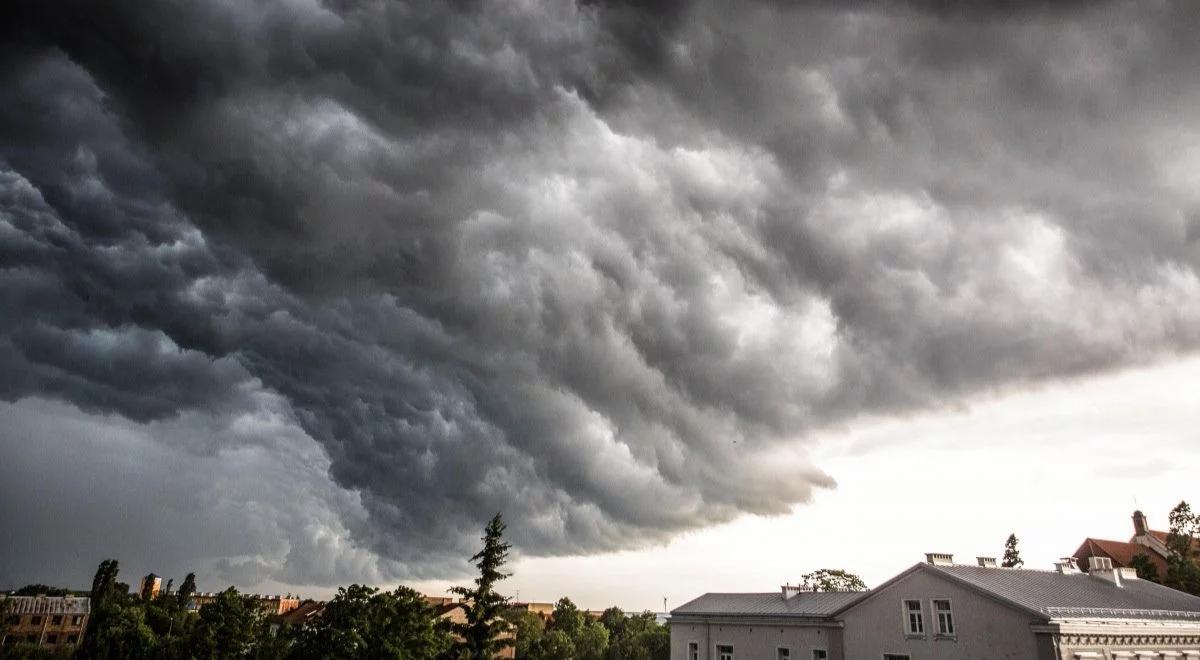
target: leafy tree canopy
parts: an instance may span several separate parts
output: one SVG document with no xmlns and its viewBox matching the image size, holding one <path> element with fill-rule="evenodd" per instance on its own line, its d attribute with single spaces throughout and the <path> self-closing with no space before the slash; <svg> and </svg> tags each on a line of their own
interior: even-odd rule
<svg viewBox="0 0 1200 660">
<path fill-rule="evenodd" d="M 802 576 L 801 583 L 804 588 L 812 591 L 825 592 L 840 592 L 863 591 L 867 589 L 865 582 L 859 576 L 840 569 L 821 569 Z"/>
</svg>

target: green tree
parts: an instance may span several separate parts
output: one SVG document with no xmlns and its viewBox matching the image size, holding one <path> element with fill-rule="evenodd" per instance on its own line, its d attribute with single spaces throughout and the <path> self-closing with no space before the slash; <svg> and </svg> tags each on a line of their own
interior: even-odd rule
<svg viewBox="0 0 1200 660">
<path fill-rule="evenodd" d="M 192 658 L 226 658 L 247 657 L 254 651 L 259 637 L 265 633 L 265 615 L 253 597 L 239 594 L 235 588 L 231 587 L 217 596 L 214 601 L 203 606 L 189 636 L 187 652 Z"/>
<path fill-rule="evenodd" d="M 127 604 L 115 598 L 110 598 L 102 604 L 100 611 L 93 610 L 92 615 L 97 622 L 90 647 L 81 647 L 81 656 L 93 660 L 134 660 L 159 657 L 157 640 L 155 634 L 145 622 L 143 609 L 135 604 Z"/>
<path fill-rule="evenodd" d="M 561 630 L 573 641 L 577 639 L 586 622 L 584 614 L 578 608 L 569 598 L 563 597 L 558 600 L 547 627 L 548 630 Z"/>
<path fill-rule="evenodd" d="M 291 656 L 298 659 L 321 658 L 420 660 L 432 660 L 450 649 L 453 643 L 447 623 L 439 618 L 421 594 L 405 587 L 398 587 L 394 592 L 382 592 L 373 588 L 355 584 L 339 590 L 337 595 L 327 604 L 322 616 L 299 632 Z"/>
<path fill-rule="evenodd" d="M 1021 558 L 1018 546 L 1019 541 L 1014 532 L 1010 534 L 1005 543 L 1005 548 L 1001 564 L 1005 568 L 1018 568 L 1022 566 L 1024 562 Z"/>
<path fill-rule="evenodd" d="M 574 641 L 575 651 L 575 659 L 580 660 L 602 660 L 605 656 L 609 643 L 609 630 L 599 622 L 587 621 L 580 629 Z"/>
<path fill-rule="evenodd" d="M 541 639 L 537 649 L 536 656 L 540 660 L 574 660 L 576 652 L 574 644 L 567 632 L 560 630 L 548 630 Z"/>
<path fill-rule="evenodd" d="M 186 608 L 196 590 L 195 573 L 188 573 L 185 578 L 179 589 L 174 596 L 177 601 L 180 609 Z"/>
<path fill-rule="evenodd" d="M 119 562 L 114 559 L 105 559 L 99 565 L 94 577 L 90 593 L 90 614 L 85 632 L 79 648 L 79 656 L 85 659 L 105 657 L 99 641 L 102 629 L 111 622 L 115 625 L 127 625 L 128 621 L 121 618 L 123 614 L 122 609 L 124 594 L 119 591 L 120 587 L 117 578 L 119 574 Z M 105 635 L 105 639 L 112 639 L 114 635 Z"/>
<path fill-rule="evenodd" d="M 609 632 L 610 639 L 616 639 L 622 632 L 627 617 L 620 608 L 613 606 L 604 610 L 600 616 L 599 621 Z"/>
<path fill-rule="evenodd" d="M 620 625 L 620 634 L 614 638 L 610 638 L 608 648 L 605 656 L 606 660 L 669 660 L 670 652 L 670 632 L 666 627 L 658 624 L 656 616 L 649 611 L 638 615 L 627 616 Z"/>
<path fill-rule="evenodd" d="M 1195 548 L 1195 538 L 1200 528 L 1200 517 L 1194 514 L 1186 501 L 1182 501 L 1170 512 L 1169 519 L 1170 528 L 1166 540 L 1166 545 L 1170 553 L 1167 562 L 1167 573 L 1164 584 L 1173 588 L 1200 596 L 1200 570 L 1197 566 Z"/>
<path fill-rule="evenodd" d="M 489 660 L 501 650 L 514 642 L 509 638 L 500 637 L 509 630 L 509 623 L 502 617 L 509 600 L 495 591 L 496 583 L 510 576 L 501 570 L 506 561 L 511 546 L 502 539 L 505 526 L 498 512 L 489 522 L 482 538 L 483 548 L 471 558 L 479 572 L 473 587 L 455 587 L 450 590 L 461 596 L 466 606 L 466 622 L 453 624 L 453 631 L 459 638 L 456 648 L 460 656 L 475 660 Z"/>
<path fill-rule="evenodd" d="M 538 657 L 537 653 L 545 630 L 546 625 L 542 618 L 535 613 L 524 610 L 510 610 L 505 616 L 511 625 L 515 638 L 515 652 L 516 658 L 524 660 Z"/>
<path fill-rule="evenodd" d="M 825 592 L 842 592 L 865 591 L 867 588 L 865 583 L 859 576 L 840 569 L 821 569 L 801 576 L 802 587 L 812 591 Z"/>
<path fill-rule="evenodd" d="M 1131 558 L 1129 566 L 1135 569 L 1139 578 L 1157 583 L 1161 583 L 1161 577 L 1159 574 L 1158 567 L 1152 562 L 1147 554 L 1143 553 L 1138 553 Z"/>
</svg>

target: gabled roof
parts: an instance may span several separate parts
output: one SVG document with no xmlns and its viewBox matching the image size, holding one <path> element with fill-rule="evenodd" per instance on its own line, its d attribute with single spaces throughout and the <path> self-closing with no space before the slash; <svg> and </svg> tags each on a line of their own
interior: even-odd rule
<svg viewBox="0 0 1200 660">
<path fill-rule="evenodd" d="M 1129 567 L 1135 555 L 1144 555 L 1157 567 L 1160 576 L 1165 575 L 1167 564 L 1165 559 L 1159 554 L 1140 544 L 1099 539 L 1087 538 L 1072 557 L 1082 560 L 1091 556 L 1107 557 L 1113 560 L 1114 566 L 1119 567 Z M 1087 570 L 1087 563 L 1081 560 L 1080 569 Z"/>
<path fill-rule="evenodd" d="M 763 593 L 707 593 L 671 611 L 671 615 L 770 616 L 805 618 L 827 618 L 835 612 L 864 597 L 868 592 L 802 592 L 785 599 L 779 591 Z"/>
<path fill-rule="evenodd" d="M 996 568 L 963 565 L 941 566 L 918 564 L 870 592 L 877 594 L 916 571 L 924 571 L 937 575 L 1041 619 L 1082 618 L 1107 618 L 1173 620 L 1200 620 L 1200 598 L 1144 580 L 1126 578 L 1120 587 L 1106 579 L 1081 573 L 1065 574 L 1054 571 Z M 852 609 L 856 602 L 836 613 Z"/>
</svg>

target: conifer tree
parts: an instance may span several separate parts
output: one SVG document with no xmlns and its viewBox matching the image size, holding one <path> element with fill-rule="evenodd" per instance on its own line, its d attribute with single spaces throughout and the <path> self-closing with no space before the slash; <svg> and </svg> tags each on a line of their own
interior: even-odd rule
<svg viewBox="0 0 1200 660">
<path fill-rule="evenodd" d="M 495 591 L 496 583 L 510 576 L 501 570 L 506 561 L 511 545 L 501 540 L 505 526 L 498 512 L 486 526 L 483 541 L 483 548 L 471 558 L 479 572 L 473 587 L 455 587 L 450 590 L 463 598 L 466 609 L 466 622 L 454 624 L 453 631 L 460 639 L 456 646 L 457 655 L 467 660 L 490 660 L 502 649 L 513 644 L 511 637 L 500 638 L 509 631 L 510 625 L 502 616 L 510 600 Z"/>
<path fill-rule="evenodd" d="M 1005 542 L 1005 548 L 1001 566 L 1005 568 L 1018 568 L 1022 566 L 1024 562 L 1021 558 L 1018 546 L 1019 541 L 1015 534 L 1012 532 Z"/>
</svg>

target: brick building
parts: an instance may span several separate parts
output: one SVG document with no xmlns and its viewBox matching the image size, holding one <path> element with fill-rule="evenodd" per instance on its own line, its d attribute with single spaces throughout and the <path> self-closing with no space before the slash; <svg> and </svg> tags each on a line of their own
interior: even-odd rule
<svg viewBox="0 0 1200 660">
<path fill-rule="evenodd" d="M 3 613 L 4 626 L 0 631 L 0 644 L 8 645 L 24 642 L 35 644 L 43 648 L 51 649 L 76 646 L 81 641 L 90 613 L 90 599 L 86 597 L 0 596 L 0 609 Z"/>
</svg>

